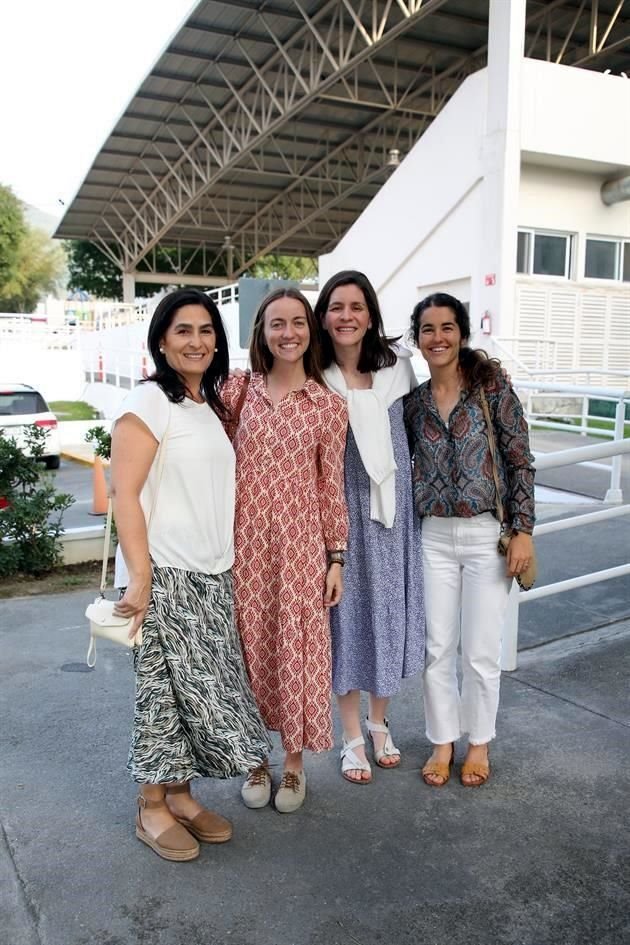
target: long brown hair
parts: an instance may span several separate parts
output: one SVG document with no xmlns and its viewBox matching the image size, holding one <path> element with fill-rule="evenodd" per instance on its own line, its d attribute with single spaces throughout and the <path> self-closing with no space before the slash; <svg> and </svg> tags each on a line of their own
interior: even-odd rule
<svg viewBox="0 0 630 945">
<path fill-rule="evenodd" d="M 162 339 L 170 327 L 179 309 L 187 305 L 201 305 L 210 315 L 216 338 L 215 352 L 211 362 L 201 379 L 200 389 L 207 403 L 220 418 L 224 419 L 229 414 L 218 393 L 228 377 L 229 365 L 229 348 L 226 334 L 219 310 L 214 302 L 208 295 L 194 288 L 183 288 L 169 293 L 161 299 L 152 317 L 148 331 L 148 346 L 156 369 L 146 380 L 156 382 L 172 403 L 181 403 L 185 399 L 186 391 L 184 380 L 169 364 L 161 348 Z"/>
<path fill-rule="evenodd" d="M 453 313 L 461 335 L 461 344 L 459 352 L 459 368 L 466 387 L 470 390 L 476 387 L 485 386 L 493 381 L 501 369 L 501 365 L 498 359 L 489 357 L 483 349 L 473 349 L 468 346 L 471 332 L 469 315 L 467 309 L 461 301 L 446 293 L 434 293 L 424 299 L 415 306 L 411 315 L 410 334 L 415 345 L 419 348 L 419 338 L 422 314 L 431 307 L 442 307 L 449 308 Z"/>
<path fill-rule="evenodd" d="M 318 330 L 312 309 L 307 299 L 297 289 L 289 287 L 276 289 L 264 298 L 257 311 L 254 319 L 249 349 L 249 354 L 252 371 L 266 375 L 270 372 L 274 359 L 265 341 L 264 334 L 264 316 L 269 305 L 280 298 L 289 298 L 299 301 L 304 308 L 310 335 L 309 345 L 303 357 L 304 368 L 306 375 L 322 386 L 326 386 L 322 375 L 321 360 L 321 349 Z"/>
<path fill-rule="evenodd" d="M 337 288 L 348 285 L 355 285 L 363 294 L 370 318 L 371 324 L 362 340 L 359 361 L 357 366 L 360 373 L 376 371 L 384 367 L 391 367 L 396 363 L 397 357 L 393 345 L 400 339 L 386 337 L 376 291 L 365 274 L 355 270 L 345 270 L 337 273 L 330 278 L 323 287 L 316 303 L 314 312 L 319 331 L 319 335 L 322 348 L 322 365 L 324 369 L 336 362 L 334 348 L 329 334 L 322 326 L 332 294 Z"/>
</svg>

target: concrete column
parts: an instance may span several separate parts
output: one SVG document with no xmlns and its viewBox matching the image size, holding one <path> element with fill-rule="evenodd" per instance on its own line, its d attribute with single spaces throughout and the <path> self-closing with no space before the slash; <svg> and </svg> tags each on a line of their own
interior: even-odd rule
<svg viewBox="0 0 630 945">
<path fill-rule="evenodd" d="M 123 271 L 122 277 L 123 289 L 123 302 L 125 303 L 134 304 L 135 300 L 135 277 L 133 273 Z"/>
<path fill-rule="evenodd" d="M 490 0 L 488 57 L 486 130 L 482 145 L 482 161 L 484 172 L 482 188 L 482 225 L 480 235 L 477 269 L 473 274 L 471 297 L 471 320 L 474 344 L 484 346 L 489 340 L 479 332 L 484 311 L 489 313 L 492 335 L 505 337 L 513 335 L 515 294 L 516 255 L 520 174 L 520 115 L 522 63 L 524 51 L 526 0 Z"/>
</svg>

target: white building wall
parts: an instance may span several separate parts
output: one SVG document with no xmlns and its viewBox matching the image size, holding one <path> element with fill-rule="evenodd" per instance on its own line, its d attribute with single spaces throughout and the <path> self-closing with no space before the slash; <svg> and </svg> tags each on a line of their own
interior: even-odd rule
<svg viewBox="0 0 630 945">
<path fill-rule="evenodd" d="M 342 269 L 359 269 L 367 274 L 379 294 L 387 330 L 393 332 L 406 325 L 413 305 L 439 280 L 442 285 L 469 280 L 475 255 L 475 241 L 480 225 L 479 183 L 482 176 L 480 141 L 484 128 L 486 85 L 486 72 L 482 71 L 468 78 L 345 236 L 333 253 L 320 257 L 320 286 L 331 275 Z"/>
<path fill-rule="evenodd" d="M 599 162 L 608 171 L 630 165 L 630 81 L 622 77 L 530 59 L 523 59 L 521 118 L 521 149 L 526 160 L 530 154 L 544 155 L 546 160 L 559 159 L 563 167 L 570 167 L 570 160 Z"/>
<path fill-rule="evenodd" d="M 493 318 L 493 333 L 505 338 L 532 368 L 539 361 L 545 366 L 573 368 L 584 365 L 619 371 L 630 366 L 630 285 L 583 278 L 586 235 L 630 238 L 630 201 L 607 207 L 600 198 L 602 182 L 630 173 L 630 80 L 523 58 L 522 63 L 520 106 L 521 176 L 513 206 L 514 237 L 518 227 L 567 232 L 575 235 L 573 279 L 561 280 L 509 274 L 508 303 Z M 320 282 L 342 268 L 365 270 L 379 294 L 388 331 L 399 333 L 406 328 L 412 305 L 427 293 L 444 289 L 470 303 L 473 331 L 480 317 L 489 257 L 483 253 L 484 215 L 491 204 L 488 181 L 487 70 L 468 78 L 333 252 L 320 260 Z"/>
<path fill-rule="evenodd" d="M 510 346 L 516 355 L 530 367 L 569 369 L 590 368 L 611 372 L 630 370 L 630 284 L 584 277 L 585 246 L 588 235 L 630 239 L 630 202 L 624 202 L 608 207 L 601 201 L 600 188 L 610 173 L 594 172 L 590 163 L 585 163 L 586 170 L 582 172 L 550 166 L 524 163 L 521 170 L 521 187 L 519 197 L 519 227 L 540 230 L 553 230 L 572 234 L 574 254 L 571 279 L 560 279 L 551 277 L 518 275 L 516 279 L 516 316 Z M 611 373 L 594 378 L 599 385 L 625 386 L 622 378 Z"/>
<path fill-rule="evenodd" d="M 518 226 L 566 231 L 583 236 L 587 234 L 630 238 L 630 202 L 626 201 L 607 207 L 600 198 L 601 184 L 608 179 L 609 175 L 586 170 L 582 172 L 528 163 L 523 163 L 521 170 L 521 184 L 519 197 Z M 630 110 L 627 121 L 630 127 Z M 583 272 L 583 266 L 578 268 L 578 272 Z"/>
</svg>

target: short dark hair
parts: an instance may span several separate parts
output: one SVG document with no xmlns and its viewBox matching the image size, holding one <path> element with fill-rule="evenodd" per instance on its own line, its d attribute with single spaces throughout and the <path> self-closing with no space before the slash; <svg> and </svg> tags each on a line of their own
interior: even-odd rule
<svg viewBox="0 0 630 945">
<path fill-rule="evenodd" d="M 170 292 L 161 299 L 155 310 L 149 326 L 147 344 L 156 369 L 147 379 L 158 384 L 171 402 L 180 403 L 186 398 L 186 388 L 182 376 L 169 365 L 165 356 L 160 350 L 161 342 L 172 323 L 178 310 L 184 306 L 194 304 L 203 306 L 211 317 L 216 339 L 215 353 L 209 366 L 202 376 L 200 389 L 207 403 L 221 419 L 225 419 L 229 413 L 220 398 L 219 392 L 228 377 L 229 367 L 229 348 L 225 329 L 218 308 L 212 299 L 202 291 L 192 288 L 184 288 Z"/>
<path fill-rule="evenodd" d="M 480 386 L 484 386 L 492 382 L 501 368 L 500 361 L 495 358 L 489 358 L 488 354 L 482 349 L 473 349 L 468 346 L 471 333 L 470 318 L 467 308 L 460 300 L 449 294 L 437 292 L 427 296 L 414 307 L 411 317 L 409 333 L 414 344 L 419 348 L 419 339 L 422 314 L 431 307 L 444 307 L 450 309 L 453 313 L 461 335 L 462 344 L 459 353 L 459 365 L 466 387 L 471 389 Z"/>
<path fill-rule="evenodd" d="M 356 285 L 363 293 L 370 317 L 371 324 L 363 338 L 358 366 L 359 372 L 365 373 L 393 366 L 396 362 L 397 355 L 393 346 L 400 338 L 388 338 L 385 334 L 384 326 L 376 291 L 365 274 L 355 270 L 345 270 L 337 273 L 328 279 L 320 293 L 314 310 L 322 349 L 322 367 L 326 368 L 336 361 L 334 348 L 329 334 L 322 325 L 333 293 L 337 288 L 347 285 Z"/>
<path fill-rule="evenodd" d="M 256 373 L 268 374 L 272 367 L 274 359 L 264 339 L 264 316 L 269 305 L 280 298 L 289 298 L 299 301 L 304 307 L 310 336 L 309 345 L 303 359 L 304 368 L 306 375 L 325 387 L 321 371 L 321 354 L 318 329 L 311 305 L 302 293 L 291 287 L 275 289 L 262 300 L 254 318 L 249 349 L 249 354 L 252 371 Z"/>
</svg>

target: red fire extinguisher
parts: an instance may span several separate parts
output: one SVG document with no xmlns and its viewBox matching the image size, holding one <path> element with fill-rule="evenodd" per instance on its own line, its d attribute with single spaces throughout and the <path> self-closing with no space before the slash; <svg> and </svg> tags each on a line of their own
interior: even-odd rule
<svg viewBox="0 0 630 945">
<path fill-rule="evenodd" d="M 492 330 L 491 327 L 491 318 L 490 314 L 487 309 L 483 314 L 481 320 L 481 330 L 484 335 L 490 335 Z"/>
</svg>

